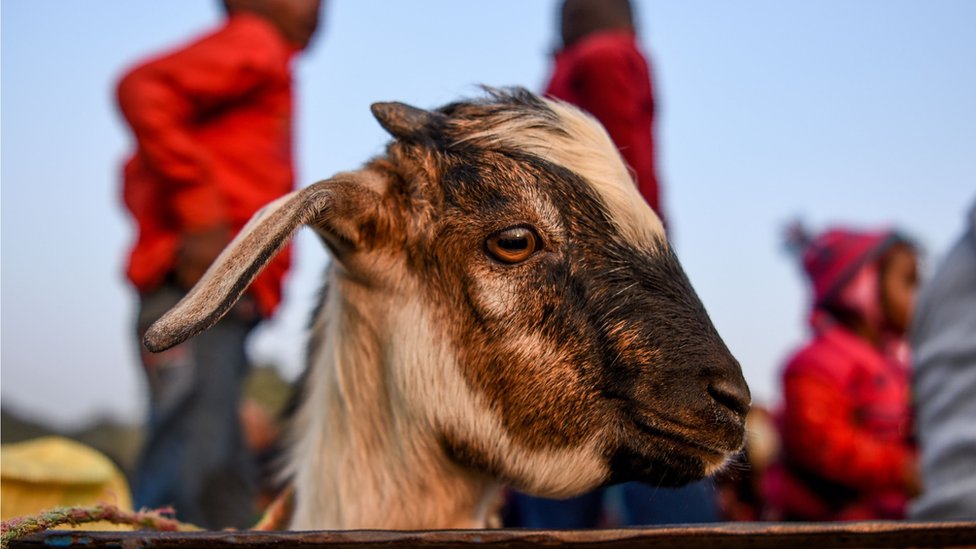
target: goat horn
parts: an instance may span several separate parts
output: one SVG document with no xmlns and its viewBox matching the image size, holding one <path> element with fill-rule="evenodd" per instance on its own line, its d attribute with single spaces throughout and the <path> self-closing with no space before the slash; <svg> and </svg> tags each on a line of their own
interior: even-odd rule
<svg viewBox="0 0 976 549">
<path fill-rule="evenodd" d="M 393 136 L 405 140 L 417 140 L 426 134 L 433 122 L 443 117 L 443 115 L 398 102 L 379 102 L 371 105 L 371 110 L 374 116 L 383 128 Z"/>
<path fill-rule="evenodd" d="M 322 181 L 282 197 L 258 211 L 211 265 L 202 278 L 179 303 L 151 326 L 143 338 L 144 345 L 152 352 L 160 352 L 176 345 L 213 326 L 230 310 L 253 280 L 284 245 L 301 225 L 319 222 L 334 215 L 343 215 L 369 192 L 356 182 L 357 173 L 353 172 Z"/>
</svg>

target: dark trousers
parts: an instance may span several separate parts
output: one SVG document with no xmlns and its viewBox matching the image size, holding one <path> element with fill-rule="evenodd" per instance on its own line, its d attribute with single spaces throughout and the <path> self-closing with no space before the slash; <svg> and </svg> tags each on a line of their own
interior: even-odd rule
<svg viewBox="0 0 976 549">
<path fill-rule="evenodd" d="M 149 353 L 141 344 L 142 336 L 151 324 L 180 300 L 185 292 L 174 285 L 169 284 L 141 297 L 138 324 L 139 347 L 149 390 L 149 412 L 146 441 L 134 480 L 134 503 L 137 508 L 173 505 L 178 519 L 209 529 L 249 527 L 255 519 L 254 501 L 259 472 L 253 458 L 245 446 L 238 413 L 243 382 L 249 368 L 245 353 L 245 338 L 259 320 L 254 304 L 247 296 L 215 326 L 184 343 L 158 354 Z"/>
<path fill-rule="evenodd" d="M 593 491 L 576 497 L 563 500 L 553 500 L 516 493 L 510 502 L 506 526 L 515 526 L 538 529 L 586 529 L 605 527 L 700 523 L 720 521 L 714 485 L 710 478 L 679 488 L 661 488 L 638 482 L 632 482 Z"/>
</svg>

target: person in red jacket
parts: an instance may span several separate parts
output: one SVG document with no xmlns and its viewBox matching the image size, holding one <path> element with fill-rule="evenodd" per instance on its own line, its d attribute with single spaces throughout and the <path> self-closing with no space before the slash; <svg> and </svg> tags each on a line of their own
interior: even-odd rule
<svg viewBox="0 0 976 549">
<path fill-rule="evenodd" d="M 630 0 L 565 0 L 561 12 L 561 29 L 563 48 L 555 54 L 555 66 L 544 94 L 572 104 L 592 114 L 606 129 L 632 171 L 641 194 L 652 208 L 664 220 L 660 188 L 656 174 L 653 129 L 655 106 L 653 91 L 647 59 L 638 46 Z"/>
<path fill-rule="evenodd" d="M 792 230 L 794 249 L 802 253 L 803 266 L 813 288 L 812 339 L 790 358 L 783 372 L 783 406 L 779 419 L 782 448 L 781 461 L 767 473 L 765 484 L 772 519 L 809 521 L 891 519 L 903 518 L 908 498 L 918 491 L 917 459 L 912 434 L 908 353 L 905 338 L 913 308 L 917 282 L 916 251 L 909 240 L 895 232 L 832 229 L 811 240 L 798 226 Z"/>
<path fill-rule="evenodd" d="M 219 28 L 187 45 L 151 59 L 128 71 L 117 85 L 118 105 L 136 141 L 135 151 L 124 167 L 123 199 L 139 231 L 129 257 L 126 274 L 139 293 L 138 333 L 140 340 L 146 329 L 188 291 L 228 242 L 260 207 L 293 189 L 292 128 L 292 59 L 310 43 L 318 23 L 321 0 L 224 0 L 228 18 Z M 247 365 L 244 340 L 260 319 L 272 315 L 281 298 L 281 281 L 289 266 L 288 253 L 281 253 L 254 282 L 246 299 L 211 331 L 156 356 L 143 350 L 141 355 L 150 393 L 148 437 L 135 478 L 135 507 L 173 505 L 179 518 L 208 528 L 245 527 L 252 521 L 256 468 L 245 449 L 238 417 L 239 396 Z"/>
</svg>

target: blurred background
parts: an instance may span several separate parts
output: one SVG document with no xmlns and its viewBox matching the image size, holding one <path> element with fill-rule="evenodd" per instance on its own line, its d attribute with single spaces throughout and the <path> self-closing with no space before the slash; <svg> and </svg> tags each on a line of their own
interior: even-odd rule
<svg viewBox="0 0 976 549">
<path fill-rule="evenodd" d="M 806 293 L 802 278 L 780 243 L 786 223 L 797 216 L 816 229 L 837 221 L 861 226 L 896 225 L 919 240 L 931 266 L 960 232 L 964 213 L 976 198 L 976 3 L 965 0 L 741 1 L 635 1 L 642 44 L 652 66 L 658 111 L 656 132 L 659 176 L 676 250 L 722 336 L 739 359 L 758 403 L 775 405 L 778 367 L 806 333 Z M 0 354 L 4 441 L 20 438 L 33 429 L 83 433 L 99 422 L 135 438 L 145 410 L 143 382 L 131 333 L 136 296 L 122 274 L 133 231 L 119 201 L 121 163 L 132 145 L 114 103 L 114 82 L 136 60 L 183 42 L 213 27 L 222 17 L 217 1 L 180 0 L 168 2 L 4 0 L 0 14 L 2 69 L 2 198 L 2 305 Z M 523 86 L 541 92 L 558 38 L 555 0 L 426 1 L 331 0 L 323 13 L 323 25 L 310 51 L 299 60 L 296 91 L 298 184 L 303 186 L 359 164 L 382 151 L 387 137 L 368 112 L 373 101 L 398 100 L 429 108 L 479 91 L 476 84 Z M 328 257 L 311 233 L 301 233 L 283 308 L 250 342 L 254 362 L 290 381 L 300 372 L 307 319 Z"/>
</svg>

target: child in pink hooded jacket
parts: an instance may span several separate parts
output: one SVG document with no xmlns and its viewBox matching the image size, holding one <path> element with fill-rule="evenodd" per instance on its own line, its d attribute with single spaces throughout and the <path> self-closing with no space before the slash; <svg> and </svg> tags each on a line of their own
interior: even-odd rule
<svg viewBox="0 0 976 549">
<path fill-rule="evenodd" d="M 790 358 L 783 372 L 783 407 L 779 420 L 782 449 L 781 461 L 770 470 L 764 484 L 774 520 L 859 520 L 903 518 L 907 499 L 918 490 L 915 449 L 911 435 L 910 378 L 905 337 L 912 312 L 917 281 L 916 251 L 910 241 L 891 231 L 862 232 L 834 228 L 812 239 L 794 230 L 794 241 L 813 289 L 812 339 Z"/>
</svg>

